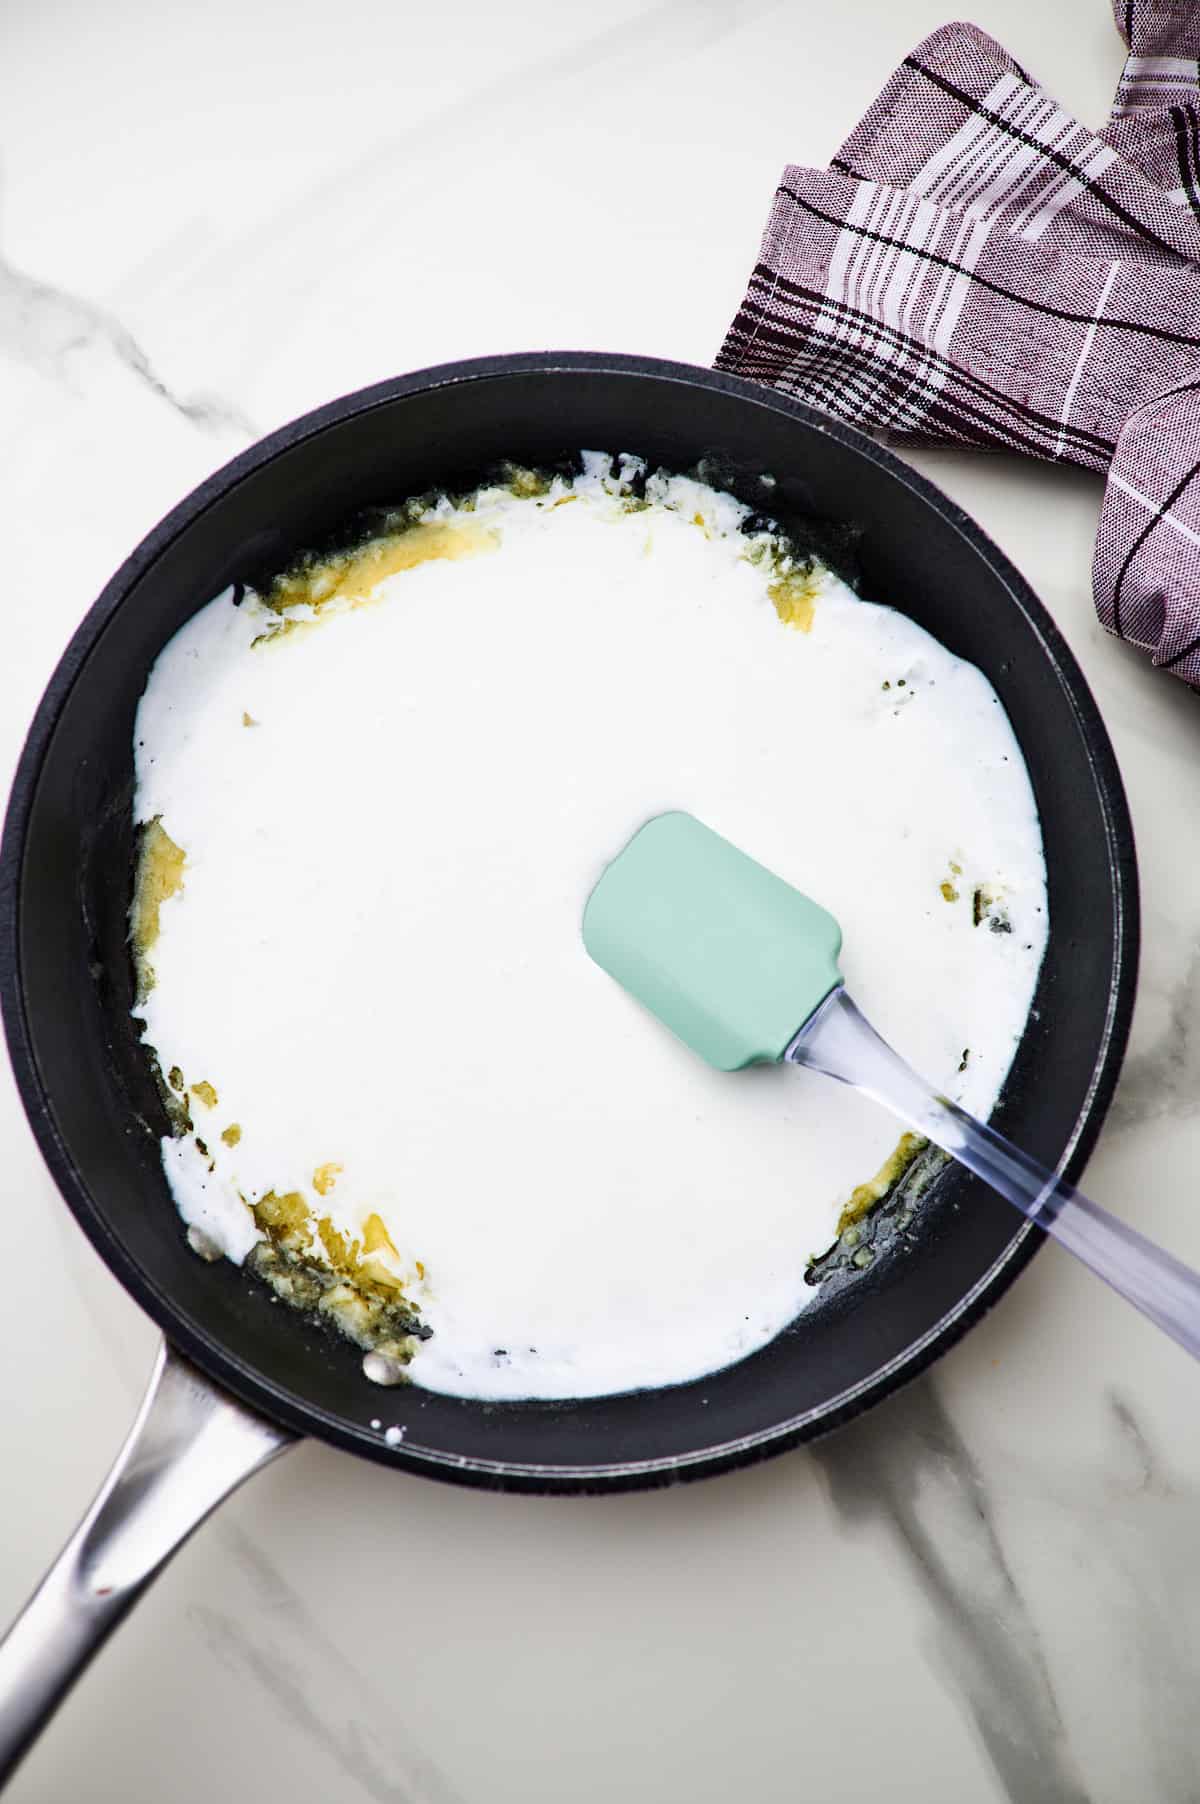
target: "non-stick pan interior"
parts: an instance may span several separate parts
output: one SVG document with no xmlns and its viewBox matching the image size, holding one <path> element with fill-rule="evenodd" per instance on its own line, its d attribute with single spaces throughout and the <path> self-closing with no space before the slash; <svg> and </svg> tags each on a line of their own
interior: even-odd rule
<svg viewBox="0 0 1200 1804">
<path fill-rule="evenodd" d="M 64 1195 L 110 1264 L 178 1344 L 223 1384 L 298 1428 L 412 1468 L 467 1481 L 559 1490 L 645 1483 L 733 1464 L 833 1424 L 923 1365 L 995 1297 L 1036 1242 L 1003 1202 L 952 1170 L 930 1192 L 908 1237 L 850 1282 L 822 1291 L 789 1331 L 746 1362 L 692 1385 L 595 1401 L 482 1406 L 410 1389 L 383 1393 L 363 1382 L 355 1349 L 307 1325 L 229 1264 L 204 1265 L 188 1250 L 158 1162 L 163 1114 L 129 1018 L 133 994 L 125 928 L 130 882 L 133 717 L 149 668 L 167 637 L 227 583 L 261 575 L 343 527 L 357 513 L 439 485 L 468 487 L 500 459 L 542 464 L 588 447 L 633 451 L 675 470 L 709 457 L 746 499 L 763 506 L 762 473 L 775 477 L 769 506 L 784 525 L 818 521 L 851 553 L 863 594 L 897 605 L 989 675 L 1009 712 L 1028 761 L 1044 827 L 1052 930 L 1038 998 L 997 1120 L 1050 1163 L 1070 1149 L 1077 1164 L 1097 1131 L 1123 1049 L 1136 965 L 1136 884 L 1129 821 L 1108 744 L 1071 655 L 1014 571 L 954 507 L 867 440 L 745 382 L 692 369 L 631 359 L 547 355 L 459 366 L 389 383 L 296 423 L 228 467 L 164 522 L 116 577 L 76 637 L 41 706 L 18 777 L 4 842 L 0 966 L 14 1067 L 37 1133 Z M 406 1425 L 405 1442 L 392 1450 L 369 1425 L 373 1417 Z M 798 718 L 792 752 L 812 755 Z M 496 1173 L 498 1199 L 520 1173 Z"/>
</svg>

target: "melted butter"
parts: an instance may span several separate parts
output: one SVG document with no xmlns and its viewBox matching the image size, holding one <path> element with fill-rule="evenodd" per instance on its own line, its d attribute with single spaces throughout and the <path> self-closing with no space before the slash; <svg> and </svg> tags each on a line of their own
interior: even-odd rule
<svg viewBox="0 0 1200 1804">
<path fill-rule="evenodd" d="M 283 615 L 296 606 L 310 606 L 318 615 L 336 601 L 358 607 L 378 599 L 373 592 L 389 578 L 434 560 L 456 560 L 499 548 L 499 535 L 467 517 L 452 522 L 430 521 L 370 540 L 353 552 L 312 564 L 279 579 L 265 599 L 272 610 Z M 284 623 L 291 627 L 310 623 L 292 620 Z"/>
<path fill-rule="evenodd" d="M 815 612 L 816 593 L 810 573 L 790 572 L 775 579 L 768 587 L 768 594 L 782 623 L 807 633 L 811 630 Z"/>
<path fill-rule="evenodd" d="M 328 1215 L 317 1220 L 317 1232 L 331 1265 L 337 1270 L 352 1270 L 357 1265 L 360 1243 L 338 1229 Z"/>
<path fill-rule="evenodd" d="M 182 890 L 186 853 L 171 838 L 162 825 L 161 816 L 156 816 L 141 829 L 131 912 L 131 935 L 137 975 L 137 1001 L 143 1001 L 154 984 L 154 972 L 147 956 L 159 937 L 161 905 Z"/>
<path fill-rule="evenodd" d="M 854 1189 L 839 1218 L 837 1230 L 839 1236 L 870 1212 L 889 1192 L 928 1143 L 924 1137 L 911 1132 L 904 1132 L 896 1147 L 872 1178 Z"/>
<path fill-rule="evenodd" d="M 393 1303 L 406 1301 L 404 1281 L 375 1255 L 384 1252 L 397 1256 L 393 1242 L 379 1214 L 368 1215 L 361 1240 L 338 1226 L 329 1215 L 316 1217 L 303 1193 L 296 1191 L 281 1194 L 269 1190 L 251 1208 L 256 1223 L 276 1251 L 309 1267 L 316 1260 L 336 1274 L 347 1294 L 344 1303 L 354 1298 L 352 1337 L 366 1345 L 375 1344 L 361 1337 L 367 1330 L 360 1306 L 382 1299 Z M 337 1314 L 332 1297 L 325 1301 L 326 1310 Z"/>
<path fill-rule="evenodd" d="M 373 1212 L 364 1221 L 364 1249 L 366 1253 L 371 1254 L 381 1251 L 386 1251 L 399 1260 L 399 1253 L 390 1236 L 385 1223 L 378 1213 Z M 417 1261 L 418 1274 L 423 1276 L 423 1269 Z"/>
<path fill-rule="evenodd" d="M 251 1208 L 258 1227 L 271 1238 L 281 1241 L 290 1248 L 293 1242 L 304 1248 L 310 1247 L 312 1240 L 308 1205 L 302 1193 L 294 1191 L 280 1195 L 270 1189 Z"/>
<path fill-rule="evenodd" d="M 509 463 L 505 468 L 506 485 L 511 493 L 519 499 L 531 499 L 543 497 L 548 494 L 552 486 L 551 479 L 542 471 Z"/>
<path fill-rule="evenodd" d="M 370 1293 L 373 1288 L 401 1297 L 405 1294 L 402 1280 L 380 1261 L 364 1250 L 363 1242 L 338 1229 L 330 1217 L 325 1216 L 316 1221 L 317 1232 L 330 1264 L 351 1286 Z M 391 1243 L 384 1229 L 383 1234 L 389 1248 Z M 376 1216 L 374 1220 L 382 1227 L 381 1219 Z"/>
</svg>

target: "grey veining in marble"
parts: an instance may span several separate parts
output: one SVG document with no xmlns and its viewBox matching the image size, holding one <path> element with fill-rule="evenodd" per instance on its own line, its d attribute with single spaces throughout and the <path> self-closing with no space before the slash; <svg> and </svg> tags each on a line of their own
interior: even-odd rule
<svg viewBox="0 0 1200 1804">
<path fill-rule="evenodd" d="M 1124 1680 L 1135 1692 L 1146 1759 L 1146 1796 L 1164 1804 L 1196 1804 L 1200 1798 L 1200 1731 L 1195 1702 L 1200 1689 L 1200 1645 L 1197 1641 L 1189 1547 L 1200 1510 L 1195 1484 L 1178 1485 L 1163 1450 L 1157 1445 L 1137 1406 L 1119 1385 L 1106 1391 L 1114 1438 L 1114 1471 L 1102 1495 L 1091 1530 L 1098 1534 L 1120 1596 L 1118 1638 L 1102 1652 L 1116 1685 Z"/>
<path fill-rule="evenodd" d="M 1188 1118 L 1200 1111 L 1200 927 L 1195 940 L 1186 949 L 1166 994 L 1166 1018 L 1153 1042 L 1132 1051 L 1125 1064 L 1111 1111 L 1113 1127 L 1134 1125 L 1169 1114 Z"/>
<path fill-rule="evenodd" d="M 253 425 L 237 405 L 213 396 L 178 395 L 160 376 L 135 336 L 110 312 L 77 295 L 34 278 L 0 254 L 0 353 L 58 380 L 67 379 L 69 357 L 76 352 L 89 355 L 106 350 L 142 384 L 186 420 L 205 430 L 234 431 L 251 440 L 259 435 Z"/>
<path fill-rule="evenodd" d="M 854 1423 L 816 1450 L 838 1509 L 850 1520 L 873 1516 L 884 1520 L 927 1599 L 933 1618 L 929 1652 L 945 1684 L 960 1695 L 1008 1797 L 1016 1804 L 1088 1804 L 1088 1796 L 1072 1756 L 1034 1617 L 1013 1575 L 993 1519 L 987 1488 L 976 1464 L 941 1401 L 934 1380 L 924 1376 L 883 1407 L 872 1424 Z"/>
<path fill-rule="evenodd" d="M 373 1804 L 461 1804 L 460 1795 L 419 1746 L 418 1736 L 390 1691 L 393 1680 L 417 1654 L 397 1624 L 394 1665 L 382 1687 L 334 1647 L 304 1599 L 260 1545 L 231 1523 L 221 1524 L 219 1536 L 246 1579 L 243 1606 L 236 1615 L 197 1603 L 188 1612 L 211 1652 L 272 1702 L 280 1731 L 302 1737 L 361 1798 Z"/>
</svg>

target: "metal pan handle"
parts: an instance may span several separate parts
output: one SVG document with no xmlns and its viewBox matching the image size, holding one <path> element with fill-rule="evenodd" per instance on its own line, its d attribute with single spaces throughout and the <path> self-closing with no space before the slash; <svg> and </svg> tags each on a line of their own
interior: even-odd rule
<svg viewBox="0 0 1200 1804">
<path fill-rule="evenodd" d="M 164 1343 L 135 1423 L 112 1469 L 86 1516 L 0 1645 L 0 1789 L 97 1650 L 173 1554 L 210 1513 L 239 1484 L 294 1443 L 296 1437 L 252 1412 L 212 1385 Z"/>
</svg>

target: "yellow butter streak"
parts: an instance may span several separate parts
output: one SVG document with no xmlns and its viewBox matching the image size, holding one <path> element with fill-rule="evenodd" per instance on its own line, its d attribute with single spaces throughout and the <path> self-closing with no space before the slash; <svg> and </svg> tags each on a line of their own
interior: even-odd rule
<svg viewBox="0 0 1200 1804">
<path fill-rule="evenodd" d="M 923 1136 L 907 1131 L 901 1137 L 896 1147 L 872 1178 L 854 1189 L 839 1218 L 837 1231 L 839 1235 L 863 1218 L 879 1202 L 887 1195 L 928 1143 Z"/>
<path fill-rule="evenodd" d="M 143 1000 L 153 986 L 155 974 L 147 956 L 159 937 L 161 906 L 183 888 L 186 853 L 171 838 L 162 825 L 161 816 L 156 816 L 141 828 L 130 920 L 131 938 L 138 978 L 137 1001 Z"/>
</svg>

